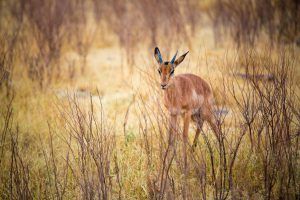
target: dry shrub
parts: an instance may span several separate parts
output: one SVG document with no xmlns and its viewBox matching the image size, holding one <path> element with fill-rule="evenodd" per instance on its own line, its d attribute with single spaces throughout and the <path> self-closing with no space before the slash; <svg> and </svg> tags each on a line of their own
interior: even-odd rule
<svg viewBox="0 0 300 200">
<path fill-rule="evenodd" d="M 223 0 L 215 0 L 213 5 L 209 12 L 209 15 L 213 24 L 215 36 L 215 40 L 217 43 L 224 33 L 229 33 L 230 36 L 239 48 L 243 44 L 249 44 L 253 46 L 259 37 L 264 34 L 266 35 L 270 43 L 283 43 L 295 43 L 299 38 L 299 20 L 300 15 L 299 8 L 299 2 L 294 0 L 280 1 L 266 0 L 268 1 L 250 0 L 245 1 Z"/>
<path fill-rule="evenodd" d="M 85 70 L 87 63 L 87 57 L 91 49 L 97 30 L 98 27 L 91 23 L 91 21 L 89 18 L 89 3 L 86 1 L 82 0 L 72 1 L 71 4 L 70 13 L 68 13 L 70 19 L 66 24 L 66 26 L 70 29 L 68 30 L 69 38 L 67 38 L 71 41 L 72 47 L 78 54 L 80 57 L 79 63 L 80 67 L 80 71 L 81 75 L 85 75 Z"/>
<path fill-rule="evenodd" d="M 31 1 L 15 0 L 5 4 L 3 8 L 10 8 L 9 12 L 3 17 L 4 21 L 11 20 L 11 25 L 16 26 L 21 23 L 20 32 L 21 32 L 18 47 L 21 60 L 25 66 L 28 75 L 30 79 L 37 81 L 42 88 L 46 84 L 63 77 L 62 70 L 62 66 L 61 58 L 64 56 L 65 50 L 70 48 L 75 50 L 80 57 L 79 66 L 80 64 L 80 72 L 83 73 L 86 66 L 86 59 L 93 42 L 94 36 L 96 29 L 92 29 L 88 25 L 88 16 L 89 10 L 87 9 L 89 5 L 86 1 L 71 1 L 67 0 L 59 1 L 49 1 L 45 0 L 41 1 L 29 0 Z M 15 35 L 19 33 L 12 27 L 5 27 L 5 30 L 10 31 L 14 31 Z M 70 77 L 73 78 L 75 72 L 71 72 Z"/>
<path fill-rule="evenodd" d="M 118 1 L 120 0 L 106 1 L 101 0 L 85 1 L 79 0 L 73 1 L 67 0 L 57 1 L 59 0 L 52 1 L 44 0 L 40 1 L 32 0 L 28 1 L 20 0 L 6 1 L 1 5 L 3 9 L 10 8 L 3 17 L 3 21 L 11 20 L 11 24 L 16 26 L 22 22 L 21 37 L 20 41 L 17 45 L 21 60 L 25 65 L 28 76 L 33 80 L 38 82 L 41 87 L 58 79 L 63 78 L 61 57 L 62 59 L 67 51 L 74 51 L 79 54 L 80 59 L 77 64 L 80 66 L 80 74 L 84 73 L 86 66 L 86 60 L 95 38 L 102 40 L 101 33 L 109 34 L 113 33 L 121 49 L 122 59 L 121 67 L 127 64 L 132 73 L 135 66 L 136 52 L 142 47 L 148 46 L 152 49 L 156 45 L 166 46 L 167 48 L 178 47 L 181 43 L 188 44 L 191 48 L 191 36 L 195 33 L 197 25 L 200 20 L 199 3 L 194 0 L 189 0 L 185 2 L 177 1 Z M 69 78 L 74 78 L 75 71 L 71 68 Z M 17 33 L 12 27 L 3 27 L 7 30 Z"/>
<path fill-rule="evenodd" d="M 0 89 L 1 91 L 5 89 L 7 96 L 11 93 L 12 85 L 12 76 L 13 72 L 14 60 L 16 57 L 17 48 L 18 48 L 17 44 L 22 26 L 23 20 L 22 15 L 23 1 L 18 4 L 14 4 L 8 1 L 3 1 L 0 5 L 0 18 L 1 16 L 0 23 Z"/>
<path fill-rule="evenodd" d="M 170 130 L 168 126 L 168 119 L 166 115 L 162 110 L 154 108 L 153 105 L 149 105 L 143 101 L 141 96 L 138 107 L 140 114 L 139 121 L 140 131 L 143 141 L 142 147 L 144 148 L 147 159 L 145 165 L 147 185 L 148 193 L 148 197 L 151 199 L 173 199 L 179 194 L 174 194 L 176 193 L 177 181 L 175 186 L 174 178 L 175 180 L 174 174 L 171 174 L 171 168 L 176 168 L 174 165 L 176 153 L 171 144 L 171 135 Z M 155 106 L 159 106 L 159 102 L 155 102 Z"/>
<path fill-rule="evenodd" d="M 260 185 L 261 192 L 265 199 L 283 198 L 292 199 L 297 199 L 297 192 L 299 175 L 297 171 L 299 171 L 297 164 L 299 158 L 297 154 L 299 146 L 298 144 L 299 128 L 299 97 L 297 93 L 298 89 L 295 84 L 295 65 L 296 59 L 291 51 L 287 49 L 281 49 L 276 51 L 259 53 L 253 50 L 244 56 L 248 58 L 247 66 L 245 70 L 247 77 L 242 83 L 239 76 L 235 76 L 234 81 L 234 86 L 229 90 L 236 102 L 236 105 L 242 117 L 242 122 L 247 129 L 247 134 L 249 139 L 250 147 L 248 160 L 243 161 L 246 172 L 253 173 L 255 177 L 262 177 L 257 180 L 260 183 L 251 183 Z M 260 79 L 256 76 L 263 73 L 267 73 L 272 75 L 273 79 Z M 254 194 L 251 190 L 246 188 L 251 186 L 244 183 L 243 185 L 250 196 Z M 255 165 L 255 169 L 253 170 L 251 165 Z M 274 52 L 276 57 L 272 58 Z"/>
<path fill-rule="evenodd" d="M 117 155 L 115 151 L 116 147 L 114 129 L 107 122 L 101 106 L 97 107 L 95 102 L 91 99 L 88 110 L 79 105 L 77 98 L 75 96 L 68 99 L 68 106 L 60 102 L 57 107 L 61 115 L 59 124 L 63 124 L 64 129 L 57 129 L 55 124 L 48 122 L 49 133 L 49 137 L 43 136 L 37 141 L 20 139 L 20 132 L 18 126 L 14 126 L 13 121 L 13 100 L 9 101 L 1 119 L 1 125 L 0 149 L 1 157 L 0 161 L 1 171 L 0 191 L 2 198 L 7 199 L 11 198 L 15 199 L 52 198 L 62 199 L 67 198 L 94 199 L 111 199 L 117 197 L 122 199 L 122 187 Z M 28 144 L 38 152 L 31 152 L 32 156 L 28 156 Z M 100 116 L 96 116 L 95 112 L 100 112 Z M 57 130 L 61 131 L 59 136 Z M 37 167 L 33 163 L 38 163 Z"/>
<path fill-rule="evenodd" d="M 33 79 L 38 81 L 42 87 L 45 82 L 50 83 L 53 77 L 60 77 L 60 65 L 59 63 L 62 51 L 63 42 L 65 38 L 66 31 L 66 27 L 64 25 L 68 19 L 68 15 L 70 11 L 71 4 L 69 0 L 61 1 L 45 1 L 47 0 L 40 1 L 32 0 L 26 2 L 24 13 L 28 21 L 28 23 L 31 28 L 31 34 L 28 35 L 28 43 L 25 45 L 23 50 L 26 54 L 25 58 L 25 62 L 29 65 L 28 72 L 29 77 Z M 30 43 L 35 45 L 31 45 L 31 49 L 26 49 Z"/>
<path fill-rule="evenodd" d="M 13 101 L 14 97 L 13 96 L 3 102 L 3 110 L 1 110 L 1 118 L 0 125 L 1 123 L 0 136 L 0 146 L 1 160 L 0 158 L 1 175 L 0 188 L 1 198 L 6 199 L 12 198 L 15 199 L 28 199 L 33 198 L 31 189 L 30 184 L 30 167 L 27 161 L 23 160 L 21 152 L 22 150 L 19 141 L 19 127 L 13 125 L 14 118 L 13 105 Z"/>
<path fill-rule="evenodd" d="M 151 49 L 159 44 L 163 45 L 170 49 L 174 43 L 177 47 L 182 41 L 190 45 L 190 37 L 191 33 L 195 33 L 196 26 L 200 17 L 198 10 L 198 5 L 197 1 L 191 0 L 185 2 L 177 1 L 125 1 L 115 0 L 107 2 L 100 0 L 94 0 L 95 12 L 95 16 L 98 21 L 103 20 L 117 37 L 119 44 L 122 49 L 124 55 L 126 55 L 126 62 L 132 69 L 135 59 L 133 52 L 137 51 L 139 47 L 146 44 Z"/>
<path fill-rule="evenodd" d="M 0 43 L 1 47 L 0 52 L 0 87 L 1 91 L 6 90 L 8 95 L 10 85 L 11 83 L 11 76 L 13 59 L 13 55 L 11 45 L 13 44 L 9 37 L 6 33 L 1 32 L 0 39 Z"/>
<path fill-rule="evenodd" d="M 95 107 L 92 96 L 91 96 L 89 108 L 87 112 L 81 107 L 75 97 L 69 99 L 70 110 L 68 111 L 62 107 L 59 108 L 65 123 L 65 128 L 68 134 L 64 139 L 68 147 L 69 157 L 70 161 L 68 166 L 72 173 L 76 186 L 77 190 L 79 190 L 82 199 L 91 199 L 95 198 L 100 199 L 111 199 L 112 197 L 113 187 L 117 187 L 117 183 L 119 183 L 119 170 L 113 171 L 112 165 L 113 167 L 115 164 L 115 169 L 118 169 L 117 160 L 117 155 L 115 151 L 115 145 L 116 147 L 115 138 L 114 127 L 108 125 L 102 107 L 100 98 L 98 99 L 100 104 L 100 109 Z M 119 198 L 121 198 L 121 188 L 119 188 Z M 98 115 L 95 113 L 101 113 Z"/>
</svg>

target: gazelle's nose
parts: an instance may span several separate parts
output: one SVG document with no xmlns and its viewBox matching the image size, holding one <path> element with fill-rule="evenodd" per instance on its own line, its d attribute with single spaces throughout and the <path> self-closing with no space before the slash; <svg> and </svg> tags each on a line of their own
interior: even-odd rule
<svg viewBox="0 0 300 200">
<path fill-rule="evenodd" d="M 166 83 L 162 83 L 164 84 L 161 84 L 161 88 L 164 89 L 166 89 L 167 84 Z"/>
</svg>

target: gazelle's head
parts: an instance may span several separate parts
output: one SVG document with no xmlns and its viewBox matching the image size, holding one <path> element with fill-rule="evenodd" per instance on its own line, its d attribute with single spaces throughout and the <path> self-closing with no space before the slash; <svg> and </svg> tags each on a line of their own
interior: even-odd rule
<svg viewBox="0 0 300 200">
<path fill-rule="evenodd" d="M 159 65 L 158 70 L 161 80 L 161 88 L 163 89 L 167 89 L 169 85 L 170 80 L 172 79 L 174 75 L 174 71 L 177 66 L 183 61 L 188 52 L 187 52 L 181 56 L 177 59 L 176 60 L 177 53 L 174 55 L 171 61 L 163 61 L 162 56 L 157 46 L 154 51 L 154 55 Z"/>
</svg>

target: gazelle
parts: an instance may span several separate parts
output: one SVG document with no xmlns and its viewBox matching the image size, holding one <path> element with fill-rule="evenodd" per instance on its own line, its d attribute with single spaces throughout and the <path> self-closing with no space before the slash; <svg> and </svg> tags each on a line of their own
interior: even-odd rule
<svg viewBox="0 0 300 200">
<path fill-rule="evenodd" d="M 162 56 L 157 46 L 154 51 L 154 55 L 159 65 L 158 70 L 160 77 L 161 83 L 161 87 L 164 92 L 164 104 L 170 114 L 170 128 L 171 132 L 177 131 L 177 120 L 178 116 L 182 115 L 184 119 L 183 136 L 183 140 L 186 145 L 187 140 L 190 121 L 191 119 L 195 122 L 197 127 L 195 137 L 193 143 L 193 149 L 197 144 L 197 139 L 202 128 L 204 120 L 208 122 L 218 138 L 218 130 L 214 119 L 212 110 L 213 102 L 213 96 L 212 91 L 208 83 L 198 76 L 191 74 L 182 74 L 175 76 L 174 75 L 175 68 L 183 61 L 188 52 L 187 52 L 181 56 L 176 60 L 177 52 L 174 56 L 171 61 L 163 61 Z"/>
</svg>

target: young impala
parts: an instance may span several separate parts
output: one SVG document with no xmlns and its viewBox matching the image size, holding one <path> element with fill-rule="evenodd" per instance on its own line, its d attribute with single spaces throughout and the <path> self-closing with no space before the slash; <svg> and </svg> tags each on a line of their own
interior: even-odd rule
<svg viewBox="0 0 300 200">
<path fill-rule="evenodd" d="M 218 131 L 213 115 L 212 111 L 213 101 L 213 95 L 208 83 L 198 76 L 191 74 L 181 74 L 174 77 L 174 71 L 177 66 L 183 61 L 188 52 L 187 52 L 181 56 L 175 61 L 177 53 L 174 56 L 171 61 L 163 61 L 161 54 L 157 46 L 154 51 L 154 55 L 159 65 L 158 71 L 160 75 L 161 83 L 161 87 L 164 92 L 164 104 L 170 114 L 170 128 L 171 132 L 177 132 L 177 119 L 179 115 L 182 115 L 184 119 L 183 136 L 184 143 L 186 144 L 188 135 L 189 125 L 191 119 L 195 122 L 197 127 L 195 137 L 193 143 L 193 149 L 197 144 L 197 139 L 202 128 L 204 121 L 207 121 L 210 125 L 218 139 Z"/>
</svg>

